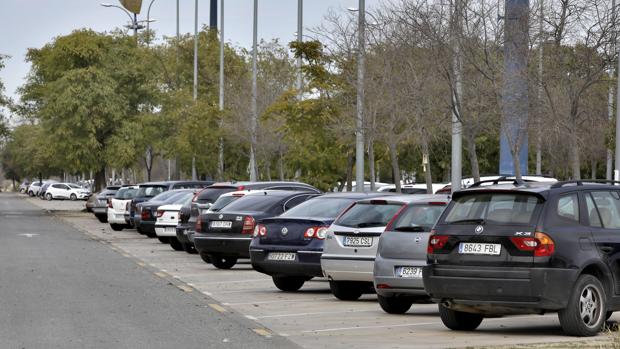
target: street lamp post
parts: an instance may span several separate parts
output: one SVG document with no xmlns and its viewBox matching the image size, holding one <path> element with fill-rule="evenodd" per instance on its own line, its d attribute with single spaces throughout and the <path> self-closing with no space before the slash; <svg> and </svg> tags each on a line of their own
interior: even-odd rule
<svg viewBox="0 0 620 349">
<path fill-rule="evenodd" d="M 224 100 L 225 96 L 225 89 L 224 82 L 225 84 L 224 67 L 225 69 L 224 60 L 225 47 L 224 40 L 224 0 L 221 0 L 220 9 L 220 45 L 219 88 L 219 110 L 221 114 L 220 124 L 220 128 L 222 127 L 223 121 Z M 223 137 L 219 137 L 218 166 L 218 179 L 223 181 L 224 171 L 224 142 Z"/>
<path fill-rule="evenodd" d="M 194 33 L 194 49 L 193 82 L 193 97 L 194 103 L 197 99 L 198 89 L 198 0 L 195 0 Z M 192 158 L 192 180 L 197 180 L 196 161 L 195 154 Z"/>
<path fill-rule="evenodd" d="M 298 10 L 297 33 L 297 40 L 298 44 L 301 44 L 303 40 L 303 0 L 298 0 Z M 301 91 L 303 87 L 302 64 L 302 59 L 301 54 L 297 59 L 297 86 L 296 86 L 300 97 L 301 95 Z"/>
<path fill-rule="evenodd" d="M 146 29 L 146 35 L 147 33 L 146 42 L 148 48 L 150 45 L 150 32 L 149 25 L 151 20 L 150 19 L 150 13 L 151 7 L 153 4 L 155 0 L 151 0 L 151 1 L 149 4 L 147 12 Z"/>
<path fill-rule="evenodd" d="M 359 0 L 358 15 L 358 66 L 357 89 L 357 103 L 356 126 L 356 191 L 363 192 L 365 188 L 364 177 L 364 129 L 363 131 L 365 90 L 364 87 L 365 65 L 365 27 L 366 23 L 365 16 L 365 0 Z"/>
<path fill-rule="evenodd" d="M 253 38 L 252 61 L 252 88 L 251 109 L 250 132 L 251 143 L 250 146 L 250 181 L 257 181 L 256 154 L 256 135 L 258 111 L 257 110 L 257 42 L 258 10 L 258 0 L 254 0 L 253 23 Z"/>
</svg>

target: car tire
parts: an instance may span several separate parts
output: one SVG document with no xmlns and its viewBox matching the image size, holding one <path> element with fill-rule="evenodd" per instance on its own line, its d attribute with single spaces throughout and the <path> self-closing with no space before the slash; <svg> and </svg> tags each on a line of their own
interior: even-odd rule
<svg viewBox="0 0 620 349">
<path fill-rule="evenodd" d="M 149 231 L 144 232 L 145 235 L 150 238 L 156 238 L 158 237 L 155 232 Z"/>
<path fill-rule="evenodd" d="M 294 292 L 299 290 L 304 284 L 306 280 L 306 277 L 284 276 L 272 276 L 273 282 L 276 287 L 281 290 L 287 292 Z"/>
<path fill-rule="evenodd" d="M 34 197 L 34 193 L 31 191 L 29 191 L 28 194 L 30 197 Z"/>
<path fill-rule="evenodd" d="M 211 260 L 210 255 L 209 255 L 205 253 L 201 253 L 199 254 L 202 260 L 206 263 L 210 264 L 211 262 Z"/>
<path fill-rule="evenodd" d="M 47 193 L 45 196 L 46 200 L 48 201 L 52 201 L 53 199 L 53 195 L 51 193 Z"/>
<path fill-rule="evenodd" d="M 463 312 L 449 309 L 442 305 L 443 304 L 438 304 L 439 309 L 440 317 L 445 326 L 452 330 L 459 331 L 472 331 L 476 329 L 481 323 L 484 318 L 483 314 L 471 313 Z"/>
<path fill-rule="evenodd" d="M 76 194 L 71 194 L 70 196 L 70 200 L 72 201 L 76 201 L 77 199 L 77 198 Z"/>
<path fill-rule="evenodd" d="M 169 237 L 165 237 L 157 236 L 158 240 L 162 243 L 165 244 L 169 244 L 170 240 L 170 238 Z"/>
<path fill-rule="evenodd" d="M 96 216 L 100 223 L 108 223 L 107 216 L 98 216 L 100 215 Z"/>
<path fill-rule="evenodd" d="M 224 256 L 218 255 L 210 255 L 209 257 L 211 261 L 211 265 L 212 263 L 216 268 L 221 269 L 231 269 L 237 262 L 237 258 L 235 257 Z"/>
<path fill-rule="evenodd" d="M 196 254 L 198 253 L 193 244 L 191 243 L 181 243 L 184 251 L 190 254 Z"/>
<path fill-rule="evenodd" d="M 413 303 L 413 299 L 406 297 L 387 297 L 378 295 L 378 300 L 381 307 L 386 313 L 391 314 L 403 314 L 407 312 L 411 307 Z"/>
<path fill-rule="evenodd" d="M 174 249 L 176 251 L 184 251 L 183 245 L 181 243 L 176 237 L 169 237 L 169 243 L 173 250 Z"/>
<path fill-rule="evenodd" d="M 340 281 L 336 281 L 330 280 L 329 283 L 330 289 L 332 293 L 337 299 L 345 301 L 351 301 L 359 299 L 363 293 L 364 289 L 359 283 L 354 282 Z"/>
<path fill-rule="evenodd" d="M 136 230 L 139 234 L 144 235 L 145 235 L 145 234 L 141 228 L 140 227 L 136 227 Z"/>
<path fill-rule="evenodd" d="M 579 277 L 576 282 L 568 302 L 567 308 L 563 309 L 558 312 L 558 317 L 563 331 L 568 335 L 585 337 L 586 336 L 595 336 L 600 332 L 604 325 L 607 312 L 605 291 L 601 282 L 594 276 L 585 274 Z"/>
<path fill-rule="evenodd" d="M 122 231 L 124 229 L 124 225 L 120 224 L 110 224 L 111 229 L 114 231 Z"/>
</svg>

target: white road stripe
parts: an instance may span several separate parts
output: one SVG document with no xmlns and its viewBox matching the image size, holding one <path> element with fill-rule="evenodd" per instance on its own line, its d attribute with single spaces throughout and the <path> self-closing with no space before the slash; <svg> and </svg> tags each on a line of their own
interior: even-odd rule
<svg viewBox="0 0 620 349">
<path fill-rule="evenodd" d="M 289 317 L 295 317 L 302 316 L 336 314 L 358 313 L 365 312 L 375 312 L 380 311 L 377 309 L 370 309 L 366 310 L 351 310 L 339 311 L 317 312 L 296 313 L 290 314 L 281 314 L 275 315 L 257 316 L 251 318 L 258 319 L 276 318 Z"/>
<path fill-rule="evenodd" d="M 326 300 L 335 299 L 332 297 L 326 297 L 324 298 L 305 299 L 291 300 L 284 300 L 262 301 L 253 302 L 231 303 L 221 303 L 228 306 L 244 305 L 261 304 L 279 303 L 304 302 L 314 302 L 320 300 Z"/>
<path fill-rule="evenodd" d="M 441 324 L 441 322 L 429 322 L 427 323 L 417 323 L 401 324 L 387 325 L 367 326 L 349 327 L 333 328 L 313 330 L 307 330 L 301 332 L 303 333 L 316 333 L 327 332 L 342 331 L 362 329 L 366 329 L 389 328 L 419 326 L 426 325 Z"/>
</svg>

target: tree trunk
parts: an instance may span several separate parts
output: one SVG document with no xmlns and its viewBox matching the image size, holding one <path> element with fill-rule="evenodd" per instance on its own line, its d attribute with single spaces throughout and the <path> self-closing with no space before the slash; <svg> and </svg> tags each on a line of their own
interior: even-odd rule
<svg viewBox="0 0 620 349">
<path fill-rule="evenodd" d="M 147 146 L 145 157 L 146 181 L 148 182 L 151 181 L 151 175 L 153 160 L 152 148 L 151 146 Z"/>
<path fill-rule="evenodd" d="M 427 193 L 429 194 L 433 194 L 434 192 L 432 184 L 432 178 L 430 162 L 430 158 L 428 142 L 426 138 L 427 137 L 422 137 L 422 151 L 423 159 L 425 159 L 424 168 L 425 181 L 427 188 Z"/>
<path fill-rule="evenodd" d="M 591 179 L 593 180 L 597 179 L 597 174 L 596 176 L 597 170 L 597 161 L 594 159 L 592 159 L 591 162 Z"/>
<path fill-rule="evenodd" d="M 192 180 L 197 180 L 196 160 L 195 156 L 194 155 L 192 158 Z"/>
<path fill-rule="evenodd" d="M 400 170 L 399 166 L 398 161 L 397 147 L 395 142 L 391 141 L 388 145 L 390 154 L 392 170 L 395 185 L 397 194 L 398 193 L 402 193 L 401 187 L 400 174 Z"/>
<path fill-rule="evenodd" d="M 480 181 L 480 175 L 479 164 L 477 155 L 477 151 L 475 141 L 475 136 L 471 130 L 466 130 L 466 141 L 467 145 L 466 145 L 469 157 L 472 174 L 475 183 Z"/>
<path fill-rule="evenodd" d="M 576 112 L 571 114 L 570 137 L 570 162 L 572 173 L 573 180 L 581 180 L 580 165 L 580 157 L 578 145 L 577 134 L 576 116 Z"/>
<path fill-rule="evenodd" d="M 346 191 L 351 193 L 352 189 L 352 180 L 353 174 L 354 158 L 353 153 L 350 151 L 348 152 L 347 161 L 346 183 Z"/>
<path fill-rule="evenodd" d="M 223 181 L 224 179 L 224 141 L 223 137 L 219 137 L 218 156 L 218 166 L 217 177 L 218 181 Z"/>
<path fill-rule="evenodd" d="M 102 167 L 102 168 L 95 172 L 94 176 L 93 193 L 102 191 L 106 186 L 106 176 L 105 167 Z"/>
<path fill-rule="evenodd" d="M 268 160 L 265 165 L 265 169 L 267 177 L 267 180 L 269 181 L 273 180 L 271 178 L 271 162 L 272 161 Z"/>
<path fill-rule="evenodd" d="M 279 173 L 279 177 L 280 181 L 284 181 L 284 170 L 283 157 L 283 153 L 281 149 L 279 149 L 278 169 Z"/>
<path fill-rule="evenodd" d="M 375 181 L 376 181 L 375 174 L 375 167 L 374 146 L 374 141 L 371 137 L 368 141 L 368 159 L 369 163 L 370 179 L 370 188 L 371 192 L 376 190 Z"/>
</svg>

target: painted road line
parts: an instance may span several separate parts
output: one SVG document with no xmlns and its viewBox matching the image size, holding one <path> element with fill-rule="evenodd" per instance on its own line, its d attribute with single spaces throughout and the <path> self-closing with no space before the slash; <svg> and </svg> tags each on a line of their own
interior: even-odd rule
<svg viewBox="0 0 620 349">
<path fill-rule="evenodd" d="M 160 272 L 155 272 L 154 274 L 159 277 L 164 278 L 166 278 L 168 275 L 166 273 Z"/>
<path fill-rule="evenodd" d="M 242 280 L 222 281 L 213 281 L 196 283 L 197 285 L 204 286 L 214 284 L 229 284 L 242 283 L 253 282 L 257 282 L 261 281 L 262 282 L 267 281 L 272 282 L 272 280 L 270 279 L 245 279 L 247 280 Z"/>
<path fill-rule="evenodd" d="M 184 285 L 180 284 L 182 285 L 177 285 L 178 288 L 185 292 L 189 292 L 188 293 L 193 291 L 193 288 L 192 288 L 188 286 Z"/>
<path fill-rule="evenodd" d="M 330 328 L 326 329 L 306 330 L 300 332 L 302 333 L 316 333 L 329 332 L 344 331 L 364 329 L 373 329 L 388 328 L 407 327 L 442 324 L 440 322 L 429 322 L 425 323 L 417 323 L 399 324 L 387 325 L 365 326 L 350 327 Z"/>
<path fill-rule="evenodd" d="M 218 304 L 212 303 L 214 304 L 208 304 L 211 308 L 221 313 L 227 312 L 226 311 L 226 309 L 220 305 Z"/>
<path fill-rule="evenodd" d="M 332 297 L 327 297 L 323 298 L 304 299 L 288 300 L 284 300 L 262 301 L 252 302 L 230 303 L 221 303 L 228 306 L 246 305 L 261 304 L 282 303 L 289 303 L 294 302 L 292 303 L 299 302 L 297 303 L 306 302 L 312 302 L 320 300 L 330 300 L 335 299 Z"/>
<path fill-rule="evenodd" d="M 267 330 L 262 328 L 257 328 L 259 329 L 253 329 L 254 332 L 258 334 L 267 338 L 271 338 L 272 337 L 272 333 L 271 332 Z"/>
<path fill-rule="evenodd" d="M 315 312 L 298 313 L 288 314 L 267 315 L 263 316 L 251 316 L 245 315 L 249 318 L 251 317 L 255 320 L 260 319 L 279 318 L 290 317 L 311 316 L 316 315 L 342 314 L 354 313 L 371 312 L 378 312 L 378 309 L 370 309 L 366 310 L 351 310 L 337 311 Z"/>
</svg>

